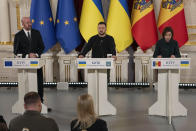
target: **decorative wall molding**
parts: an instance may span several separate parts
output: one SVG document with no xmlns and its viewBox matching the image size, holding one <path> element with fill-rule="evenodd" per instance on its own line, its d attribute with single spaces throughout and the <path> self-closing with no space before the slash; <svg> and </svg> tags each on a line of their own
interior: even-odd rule
<svg viewBox="0 0 196 131">
<path fill-rule="evenodd" d="M 187 29 L 196 29 L 196 25 L 187 25 Z"/>
<path fill-rule="evenodd" d="M 20 30 L 22 29 L 21 25 L 21 21 L 20 10 L 20 5 L 18 4 L 16 4 L 16 8 L 17 22 L 17 29 Z"/>
<path fill-rule="evenodd" d="M 0 40 L 0 45 L 13 45 L 13 42 L 7 42 L 5 41 L 1 42 Z"/>
<path fill-rule="evenodd" d="M 189 41 L 184 45 L 194 45 L 195 46 L 196 45 L 196 41 Z"/>
</svg>

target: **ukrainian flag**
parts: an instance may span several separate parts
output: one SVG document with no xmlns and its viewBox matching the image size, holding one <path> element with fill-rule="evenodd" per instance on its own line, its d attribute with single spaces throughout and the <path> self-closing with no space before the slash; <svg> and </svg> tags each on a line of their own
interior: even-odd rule
<svg viewBox="0 0 196 131">
<path fill-rule="evenodd" d="M 81 67 L 85 67 L 86 65 L 86 61 L 79 61 L 78 66 Z"/>
<path fill-rule="evenodd" d="M 103 22 L 104 21 L 104 17 L 103 12 L 101 0 L 84 0 L 83 3 L 83 5 L 81 15 L 79 27 L 81 33 L 86 42 L 88 42 L 88 41 L 92 36 L 97 34 L 98 33 L 97 28 L 99 22 Z"/>
<path fill-rule="evenodd" d="M 114 37 L 115 42 L 117 51 L 120 52 L 124 50 L 132 44 L 133 40 L 131 30 L 131 24 L 129 16 L 130 16 L 129 13 L 128 7 L 127 0 L 111 0 L 108 17 L 107 24 L 107 34 L 108 34 Z"/>
<path fill-rule="evenodd" d="M 181 61 L 181 65 L 182 67 L 186 67 L 190 65 L 189 61 Z"/>
<path fill-rule="evenodd" d="M 30 66 L 35 66 L 33 67 L 38 66 L 38 61 L 30 61 Z"/>
</svg>

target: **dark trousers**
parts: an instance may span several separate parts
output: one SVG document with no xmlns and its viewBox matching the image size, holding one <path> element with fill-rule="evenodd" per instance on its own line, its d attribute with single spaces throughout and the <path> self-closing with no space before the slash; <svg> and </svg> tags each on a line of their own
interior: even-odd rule
<svg viewBox="0 0 196 131">
<path fill-rule="evenodd" d="M 110 81 L 110 69 L 107 69 L 107 85 Z"/>
<path fill-rule="evenodd" d="M 42 68 L 38 69 L 37 70 L 37 80 L 38 84 L 37 82 L 38 86 L 38 93 L 41 99 L 42 104 L 43 102 L 43 98 L 44 94 L 43 90 L 44 92 L 43 87 L 43 73 Z"/>
</svg>

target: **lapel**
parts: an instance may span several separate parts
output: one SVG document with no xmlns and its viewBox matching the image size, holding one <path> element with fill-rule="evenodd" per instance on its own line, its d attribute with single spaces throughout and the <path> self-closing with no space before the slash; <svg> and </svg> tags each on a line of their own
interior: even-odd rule
<svg viewBox="0 0 196 131">
<path fill-rule="evenodd" d="M 24 39 L 22 40 L 26 41 L 24 42 L 30 44 L 28 39 L 23 29 L 22 31 L 22 36 Z"/>
<path fill-rule="evenodd" d="M 31 29 L 31 42 L 32 44 L 35 39 L 34 34 L 34 33 L 33 29 Z"/>
</svg>

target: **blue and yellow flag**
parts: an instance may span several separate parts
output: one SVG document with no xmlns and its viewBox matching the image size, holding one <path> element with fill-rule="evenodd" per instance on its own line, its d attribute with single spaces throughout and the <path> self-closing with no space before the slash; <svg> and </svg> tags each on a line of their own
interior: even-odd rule
<svg viewBox="0 0 196 131">
<path fill-rule="evenodd" d="M 42 36 L 43 41 L 45 46 L 45 48 L 44 52 L 48 51 L 51 48 L 55 45 L 57 41 L 56 40 L 54 27 L 54 23 L 52 14 L 50 5 L 49 0 L 32 0 L 31 5 L 30 13 L 30 17 L 32 22 L 32 28 L 39 30 Z"/>
<path fill-rule="evenodd" d="M 117 51 L 120 52 L 124 50 L 129 46 L 132 44 L 133 40 L 131 30 L 131 24 L 129 16 L 129 12 L 128 7 L 127 0 L 111 0 L 108 17 L 107 24 L 107 34 L 108 34 L 114 37 L 115 42 Z"/>
<path fill-rule="evenodd" d="M 99 22 L 103 22 L 104 21 L 104 17 L 103 12 L 101 0 L 84 0 L 83 3 L 82 11 L 80 21 L 80 26 L 79 24 L 80 31 L 82 35 L 86 42 L 88 42 L 89 38 L 93 36 L 94 35 L 98 34 L 97 27 Z"/>
<path fill-rule="evenodd" d="M 77 47 L 81 42 L 80 31 L 79 33 L 78 23 L 76 15 L 76 13 L 74 5 L 74 1 L 72 0 L 58 0 L 57 14 L 56 21 L 56 35 L 58 42 L 59 42 L 66 53 L 69 53 Z"/>
</svg>

